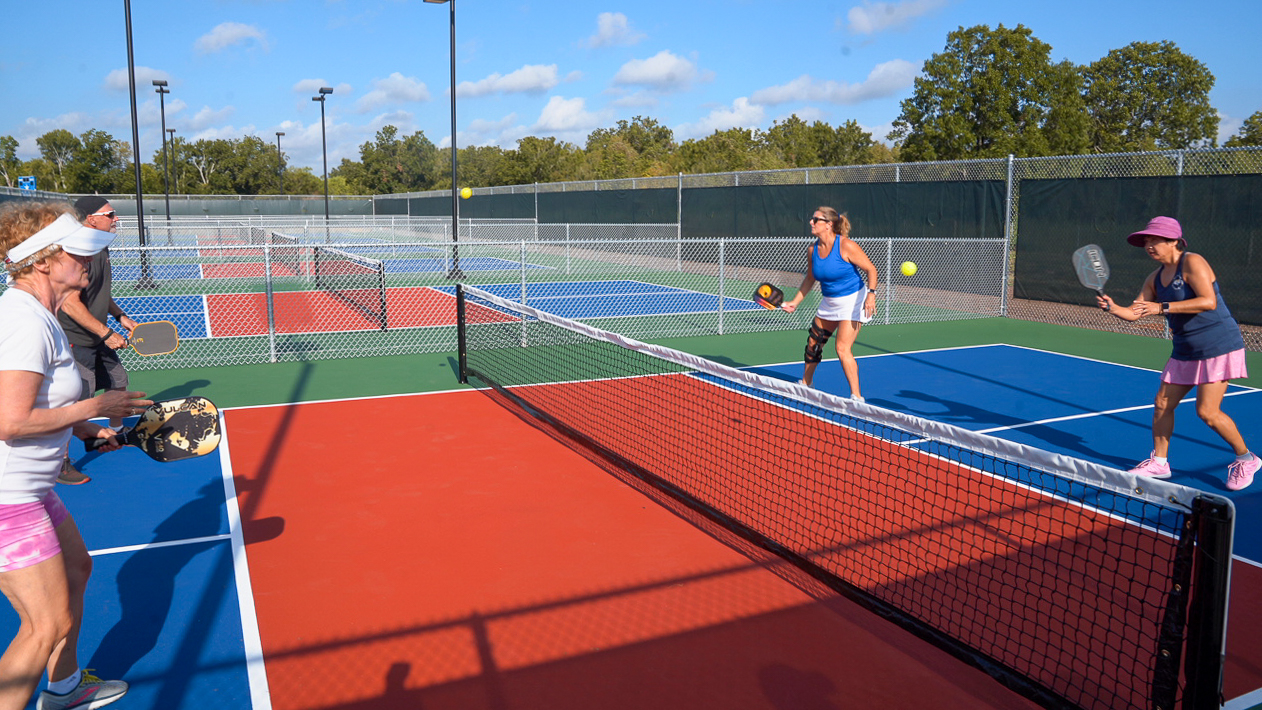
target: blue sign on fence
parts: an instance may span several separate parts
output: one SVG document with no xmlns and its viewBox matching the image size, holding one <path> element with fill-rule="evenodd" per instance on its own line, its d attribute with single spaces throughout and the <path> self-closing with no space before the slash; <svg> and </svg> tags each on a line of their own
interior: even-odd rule
<svg viewBox="0 0 1262 710">
<path fill-rule="evenodd" d="M 36 176 L 20 176 L 18 179 L 18 188 L 24 190 L 36 190 Z"/>
</svg>

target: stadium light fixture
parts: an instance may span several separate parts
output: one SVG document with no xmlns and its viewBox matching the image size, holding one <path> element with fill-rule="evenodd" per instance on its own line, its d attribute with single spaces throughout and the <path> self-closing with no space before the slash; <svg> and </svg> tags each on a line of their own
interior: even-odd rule
<svg viewBox="0 0 1262 710">
<path fill-rule="evenodd" d="M 160 98 L 161 121 L 163 145 L 164 177 L 165 204 L 166 212 L 166 218 L 169 222 L 171 218 L 170 211 L 170 188 L 169 165 L 167 149 L 167 131 L 165 123 L 165 113 L 164 96 L 171 92 L 167 89 L 168 83 L 166 80 L 152 80 L 153 85 Z"/>
<path fill-rule="evenodd" d="M 328 168 L 327 170 L 327 146 L 325 130 L 325 110 L 324 106 L 326 96 L 333 93 L 333 88 L 327 87 L 321 87 L 318 91 L 319 95 L 311 99 L 321 104 L 322 149 L 324 174 L 325 207 L 326 227 L 327 230 L 327 223 L 330 218 L 329 213 Z"/>
<path fill-rule="evenodd" d="M 285 194 L 283 183 L 284 166 L 283 159 L 283 154 L 281 151 L 281 137 L 285 135 L 285 132 L 278 132 L 275 133 L 277 143 L 278 159 L 280 186 L 280 190 L 279 194 Z"/>
</svg>

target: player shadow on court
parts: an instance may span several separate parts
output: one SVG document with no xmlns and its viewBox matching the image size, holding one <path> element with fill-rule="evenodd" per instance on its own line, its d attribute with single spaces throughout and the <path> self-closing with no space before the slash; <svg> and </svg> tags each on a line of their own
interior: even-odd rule
<svg viewBox="0 0 1262 710">
<path fill-rule="evenodd" d="M 1033 436 L 1045 442 L 1049 450 L 1068 452 L 1078 457 L 1125 469 L 1133 465 L 1133 461 L 1104 454 L 1088 445 L 1082 437 L 1055 428 L 1046 424 L 1030 424 L 1029 420 L 1000 414 L 980 407 L 945 399 L 923 392 L 911 390 L 899 390 L 894 401 L 888 400 L 870 399 L 869 403 L 927 419 L 966 428 L 972 423 L 978 429 L 1007 428 Z M 909 405 L 909 401 L 917 401 L 938 405 L 934 410 L 927 407 L 917 408 Z"/>
<path fill-rule="evenodd" d="M 119 620 L 105 635 L 86 667 L 100 669 L 111 677 L 125 677 L 134 665 L 154 648 L 167 621 L 175 595 L 176 578 L 195 556 L 215 549 L 220 557 L 213 578 L 225 583 L 209 585 L 203 593 L 216 596 L 212 606 L 202 602 L 198 606 L 217 610 L 231 575 L 231 547 L 225 540 L 218 539 L 137 550 L 120 567 L 116 577 L 121 613 Z M 198 497 L 181 506 L 154 529 L 153 541 L 185 540 L 222 535 L 223 484 L 218 478 L 200 488 Z M 215 617 L 213 612 L 193 615 L 181 636 L 183 644 L 194 644 L 193 657 L 211 635 Z"/>
</svg>

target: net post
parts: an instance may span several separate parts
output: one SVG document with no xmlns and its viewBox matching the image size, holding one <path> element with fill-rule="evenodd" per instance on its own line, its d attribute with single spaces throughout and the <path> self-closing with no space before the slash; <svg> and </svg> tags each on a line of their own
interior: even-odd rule
<svg viewBox="0 0 1262 710">
<path fill-rule="evenodd" d="M 1230 501 L 1221 497 L 1206 494 L 1196 498 L 1193 503 L 1198 542 L 1195 552 L 1193 594 L 1188 615 L 1187 661 L 1185 668 L 1185 684 L 1182 710 L 1207 710 L 1220 707 L 1222 700 L 1225 638 L 1234 519 L 1234 508 Z"/>
<path fill-rule="evenodd" d="M 385 271 L 385 264 L 383 260 L 379 265 L 378 274 L 378 281 L 380 308 L 380 327 L 383 332 L 388 329 L 387 299 Z"/>
<path fill-rule="evenodd" d="M 463 284 L 456 283 L 456 310 L 459 382 L 463 384 L 468 384 L 467 364 L 466 315 L 466 304 Z"/>
</svg>

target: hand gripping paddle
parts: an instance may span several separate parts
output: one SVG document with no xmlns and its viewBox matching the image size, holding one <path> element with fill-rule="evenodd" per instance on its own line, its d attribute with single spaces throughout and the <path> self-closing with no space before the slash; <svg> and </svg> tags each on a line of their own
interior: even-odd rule
<svg viewBox="0 0 1262 710">
<path fill-rule="evenodd" d="M 1104 296 L 1104 287 L 1108 280 L 1110 275 L 1109 267 L 1103 251 L 1098 245 L 1089 244 L 1076 250 L 1073 254 L 1073 263 L 1080 283 L 1085 287 L 1093 290 L 1100 296 Z"/>
<path fill-rule="evenodd" d="M 213 452 L 218 446 L 221 436 L 217 407 L 206 398 L 195 396 L 155 403 L 144 410 L 135 426 L 121 428 L 117 436 L 121 444 L 138 447 L 155 461 L 167 462 L 200 456 Z M 93 438 L 85 441 L 86 451 L 93 451 L 106 443 L 107 439 Z"/>
<path fill-rule="evenodd" d="M 761 283 L 755 290 L 754 297 L 754 301 L 766 309 L 776 309 L 780 307 L 784 299 L 784 294 L 782 290 L 769 283 Z"/>
</svg>

